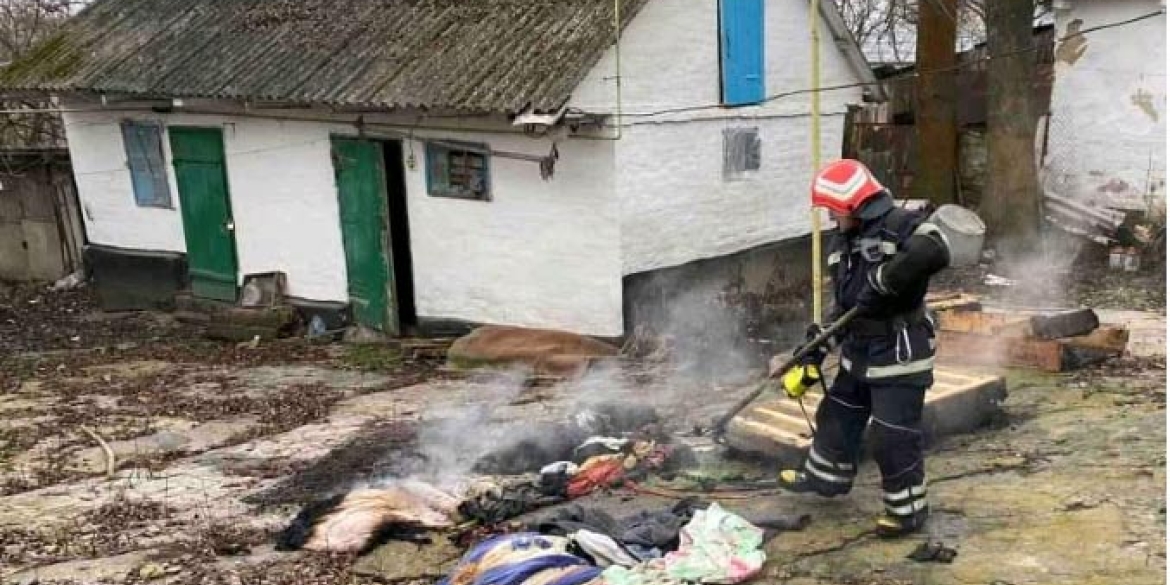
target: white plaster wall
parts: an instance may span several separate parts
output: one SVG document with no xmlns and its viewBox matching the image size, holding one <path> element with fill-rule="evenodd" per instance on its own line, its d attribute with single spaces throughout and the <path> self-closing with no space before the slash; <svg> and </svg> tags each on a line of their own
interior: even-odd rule
<svg viewBox="0 0 1170 585">
<path fill-rule="evenodd" d="M 657 126 L 638 126 L 627 129 L 619 148 L 618 182 L 623 196 L 622 236 L 625 274 L 631 274 L 739 252 L 759 245 L 808 234 L 811 228 L 808 186 L 812 163 L 807 118 L 761 120 L 753 122 L 703 121 Z M 761 167 L 749 180 L 723 180 L 723 128 L 737 126 L 758 126 L 762 143 Z M 826 118 L 823 124 L 823 161 L 839 155 L 841 117 Z"/>
<path fill-rule="evenodd" d="M 88 113 L 67 113 L 63 115 L 73 169 L 87 237 L 90 243 L 127 248 L 156 251 L 185 252 L 181 219 L 177 211 L 178 197 L 172 183 L 171 197 L 176 209 L 163 209 L 137 206 L 134 199 L 130 175 L 119 123 L 121 116 L 109 113 L 98 114 Z M 140 119 L 147 119 L 150 114 L 144 114 Z"/>
<path fill-rule="evenodd" d="M 413 142 L 418 165 L 406 175 L 417 308 L 419 316 L 527 326 L 561 328 L 593 335 L 616 336 L 622 333 L 620 239 L 617 202 L 613 195 L 613 146 L 609 141 L 562 142 L 555 177 L 543 182 L 535 163 L 493 157 L 491 161 L 492 202 L 433 198 L 426 194 L 423 142 Z M 69 115 L 67 130 L 91 242 L 120 247 L 181 252 L 185 249 L 177 188 L 170 172 L 175 210 L 138 209 L 134 203 L 118 122 L 125 117 L 160 120 L 164 123 L 223 127 L 240 275 L 280 270 L 288 274 L 289 294 L 306 300 L 347 301 L 346 270 L 329 142 L 330 133 L 355 134 L 353 125 L 236 116 L 184 114 L 161 115 L 145 112 L 88 112 Z M 508 134 L 417 130 L 413 135 L 488 143 L 494 150 L 547 155 L 551 141 Z M 391 121 L 377 116 L 366 116 L 367 122 Z M 412 152 L 408 141 L 403 156 Z M 170 170 L 169 146 L 165 152 Z"/>
<path fill-rule="evenodd" d="M 613 153 L 611 142 L 574 140 L 559 144 L 560 157 L 553 180 L 543 182 L 534 163 L 493 157 L 491 161 L 492 202 L 481 202 L 427 197 L 423 167 L 408 173 L 409 208 L 419 314 L 434 317 L 449 317 L 526 326 L 563 328 L 586 334 L 616 336 L 623 332 L 619 211 L 613 192 Z M 522 137 L 443 134 L 448 137 L 469 140 L 489 140 L 494 149 L 543 155 L 548 153 L 549 143 Z M 415 144 L 420 163 L 424 154 L 422 144 Z"/>
<path fill-rule="evenodd" d="M 720 81 L 717 3 L 688 0 L 652 0 L 626 29 L 621 46 L 622 107 L 626 126 L 617 147 L 617 187 L 622 207 L 623 273 L 630 274 L 732 253 L 767 243 L 808 234 L 811 228 L 807 189 L 812 173 L 810 99 L 807 92 L 753 106 L 730 109 L 715 108 L 653 116 L 642 115 L 672 108 L 719 104 Z M 770 96 L 810 88 L 809 3 L 767 0 L 765 10 L 766 94 Z M 762 143 L 761 170 L 740 180 L 723 179 L 723 128 L 758 126 Z M 577 90 L 569 106 L 592 112 L 611 113 L 615 110 L 615 56 L 612 47 Z M 822 162 L 840 156 L 845 104 L 861 102 L 862 87 L 821 92 Z M 827 24 L 821 23 L 821 86 L 832 86 L 862 81 L 831 38 Z"/>
<path fill-rule="evenodd" d="M 1043 179 L 1047 191 L 1100 205 L 1137 209 L 1147 208 L 1147 197 L 1155 205 L 1165 205 L 1166 132 L 1166 19 L 1162 16 L 1085 35 L 1085 50 L 1079 58 L 1061 59 L 1061 54 L 1072 55 L 1071 46 L 1058 46 L 1052 102 L 1052 116 Z M 1069 25 L 1078 18 L 1083 29 L 1121 21 L 1164 9 L 1159 0 L 1079 0 L 1056 12 L 1057 38 L 1070 35 Z"/>
</svg>

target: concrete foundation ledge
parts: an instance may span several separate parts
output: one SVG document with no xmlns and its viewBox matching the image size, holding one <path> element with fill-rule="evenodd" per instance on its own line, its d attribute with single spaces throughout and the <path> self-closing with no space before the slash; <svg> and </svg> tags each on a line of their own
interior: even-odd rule
<svg viewBox="0 0 1170 585">
<path fill-rule="evenodd" d="M 84 261 L 89 270 L 99 305 L 104 311 L 161 310 L 172 310 L 175 306 L 175 294 L 187 287 L 187 264 L 185 254 L 173 252 L 128 249 L 102 245 L 86 245 L 83 250 Z"/>
</svg>

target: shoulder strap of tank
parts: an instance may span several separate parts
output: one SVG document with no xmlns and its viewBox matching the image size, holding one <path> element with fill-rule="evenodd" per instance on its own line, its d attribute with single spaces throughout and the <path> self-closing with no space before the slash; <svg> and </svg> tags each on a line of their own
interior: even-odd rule
<svg viewBox="0 0 1170 585">
<path fill-rule="evenodd" d="M 917 227 L 927 219 L 925 215 L 920 211 L 912 210 L 896 207 L 885 216 L 883 224 L 883 228 L 897 235 L 900 241 L 907 239 L 914 231 Z"/>
</svg>

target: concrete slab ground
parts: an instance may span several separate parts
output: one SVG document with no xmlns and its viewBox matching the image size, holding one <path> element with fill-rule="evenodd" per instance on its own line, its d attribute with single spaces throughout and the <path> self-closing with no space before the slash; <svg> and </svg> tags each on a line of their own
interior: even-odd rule
<svg viewBox="0 0 1170 585">
<path fill-rule="evenodd" d="M 540 421 L 559 419 L 588 400 L 605 399 L 658 404 L 670 428 L 685 436 L 694 424 L 707 424 L 741 395 L 742 384 L 698 387 L 673 374 L 627 376 L 602 370 L 574 383 L 533 388 L 508 375 L 453 377 L 439 370 L 415 370 L 397 363 L 385 371 L 360 372 L 336 355 L 283 346 L 267 351 L 264 344 L 253 353 L 196 352 L 189 348 L 46 356 L 33 364 L 0 354 L 0 382 L 7 407 L 0 411 L 0 582 L 83 583 L 195 583 L 371 584 L 414 554 L 408 547 L 362 562 L 376 577 L 355 575 L 353 557 L 274 552 L 274 535 L 306 501 L 392 474 L 439 470 L 457 478 L 472 455 Z M 877 468 L 865 461 L 852 494 L 830 501 L 763 490 L 734 495 L 698 494 L 736 511 L 810 514 L 813 523 L 804 531 L 783 533 L 768 544 L 765 583 L 821 584 L 1162 583 L 1165 575 L 1165 350 L 1151 357 L 1118 359 L 1093 369 L 1056 375 L 1021 371 L 999 371 L 1009 389 L 998 418 L 970 433 L 940 436 L 926 456 L 933 516 L 924 535 L 890 543 L 873 538 L 871 520 L 881 507 Z M 85 424 L 111 443 L 140 440 L 176 448 L 120 467 L 112 479 L 93 459 L 95 442 L 77 429 Z M 672 500 L 620 490 L 579 501 L 620 514 L 667 506 Z M 959 551 L 953 564 L 918 564 L 904 557 L 927 537 L 938 538 Z M 728 460 L 705 445 L 704 461 L 726 460 L 727 471 L 774 478 L 778 464 Z M 1143 354 L 1165 346 L 1154 325 L 1143 326 Z M 94 463 L 75 470 L 70 464 L 79 459 Z"/>
</svg>

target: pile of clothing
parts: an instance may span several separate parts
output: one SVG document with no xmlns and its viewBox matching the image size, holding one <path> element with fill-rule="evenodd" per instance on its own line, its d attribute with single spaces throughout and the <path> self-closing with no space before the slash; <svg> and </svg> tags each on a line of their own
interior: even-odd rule
<svg viewBox="0 0 1170 585">
<path fill-rule="evenodd" d="M 562 537 L 549 537 L 534 533 L 515 533 L 492 537 L 472 548 L 446 577 L 438 582 L 439 585 L 581 585 L 595 581 L 603 573 L 600 568 L 590 565 L 585 559 L 569 553 L 570 541 Z"/>
<path fill-rule="evenodd" d="M 657 413 L 652 408 L 613 404 L 590 407 L 487 456 L 478 461 L 476 472 L 487 475 L 457 494 L 448 494 L 419 481 L 395 480 L 381 486 L 332 496 L 306 506 L 277 538 L 280 550 L 306 550 L 353 552 L 364 552 L 392 537 L 412 539 L 424 531 L 469 525 L 488 528 L 475 534 L 507 531 L 501 524 L 523 514 L 655 473 L 666 475 L 695 464 L 694 453 L 684 446 L 672 445 L 660 427 Z M 461 543 L 466 530 L 454 538 Z"/>
<path fill-rule="evenodd" d="M 494 525 L 531 511 L 581 497 L 600 489 L 618 486 L 628 481 L 642 479 L 649 473 L 670 473 L 694 463 L 694 453 L 683 447 L 659 443 L 652 440 L 639 440 L 608 437 L 591 437 L 573 449 L 569 459 L 547 464 L 535 474 L 482 478 L 471 484 L 464 495 L 459 510 L 464 520 L 471 520 L 483 525 Z"/>
<path fill-rule="evenodd" d="M 692 498 L 678 502 L 672 507 L 657 511 L 644 511 L 622 518 L 615 518 L 605 511 L 598 508 L 573 505 L 561 508 L 531 522 L 527 527 L 532 531 L 582 540 L 588 545 L 582 548 L 598 552 L 615 551 L 612 555 L 591 555 L 596 565 L 606 567 L 613 564 L 631 566 L 639 562 L 663 557 L 666 551 L 676 550 L 680 543 L 680 534 L 684 526 L 693 519 L 696 512 L 707 507 L 704 503 Z"/>
<path fill-rule="evenodd" d="M 452 527 L 459 518 L 458 508 L 460 500 L 426 483 L 409 480 L 399 480 L 377 489 L 360 489 L 312 503 L 302 509 L 290 523 L 277 537 L 276 550 L 302 550 L 345 552 L 363 552 L 391 537 L 417 539 L 424 531 Z"/>
<path fill-rule="evenodd" d="M 662 429 L 657 411 L 650 407 L 625 404 L 602 403 L 577 410 L 561 421 L 536 423 L 525 427 L 525 433 L 480 458 L 472 468 L 475 473 L 483 475 L 520 475 L 535 472 L 550 462 L 568 460 L 578 447 L 592 437 L 613 437 L 663 440 L 667 438 Z"/>
<path fill-rule="evenodd" d="M 536 523 L 528 531 L 491 537 L 472 548 L 439 585 L 636 585 L 698 583 L 731 585 L 751 579 L 761 571 L 766 557 L 762 549 L 764 531 L 713 503 L 708 506 L 689 500 L 662 512 L 640 514 L 617 521 L 602 512 L 574 506 Z"/>
<path fill-rule="evenodd" d="M 655 440 L 597 436 L 589 438 L 573 450 L 571 459 L 548 464 L 540 470 L 541 484 L 549 495 L 562 495 L 568 498 L 578 498 L 599 489 L 619 485 L 627 480 L 637 480 L 652 472 L 669 474 L 695 463 L 693 452 L 686 447 L 661 443 Z"/>
</svg>

